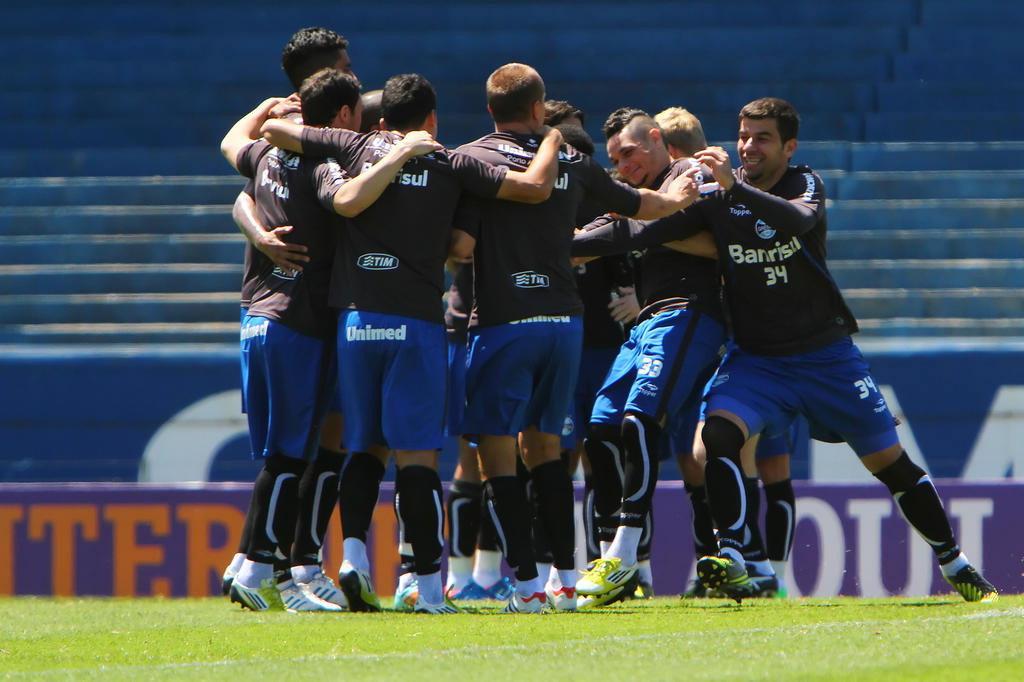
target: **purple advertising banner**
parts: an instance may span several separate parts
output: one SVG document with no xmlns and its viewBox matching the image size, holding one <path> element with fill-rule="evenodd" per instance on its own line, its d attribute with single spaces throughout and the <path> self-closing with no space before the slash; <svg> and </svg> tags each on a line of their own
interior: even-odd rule
<svg viewBox="0 0 1024 682">
<path fill-rule="evenodd" d="M 207 596 L 219 592 L 221 573 L 235 551 L 251 486 L 243 484 L 147 485 L 144 484 L 0 484 L 0 595 Z M 796 482 L 796 529 L 787 579 L 790 596 L 914 596 L 948 592 L 929 547 L 910 530 L 883 485 L 830 485 Z M 995 482 L 986 484 L 939 481 L 938 488 L 965 553 L 1003 593 L 1024 593 L 1022 570 L 1024 535 L 1016 526 L 1024 516 L 1024 482 Z M 689 505 L 679 481 L 660 482 L 655 497 L 655 535 L 652 558 L 656 591 L 660 594 L 680 593 L 693 572 L 693 556 Z M 391 505 L 391 487 L 385 484 L 374 518 L 368 545 L 378 592 L 390 594 L 397 571 L 396 525 Z M 335 573 L 341 561 L 340 527 L 335 513 L 324 550 L 325 571 Z"/>
</svg>

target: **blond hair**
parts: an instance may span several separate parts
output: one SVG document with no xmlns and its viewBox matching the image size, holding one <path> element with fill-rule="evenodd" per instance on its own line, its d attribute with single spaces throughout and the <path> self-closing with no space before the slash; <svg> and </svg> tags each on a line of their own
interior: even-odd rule
<svg viewBox="0 0 1024 682">
<path fill-rule="evenodd" d="M 707 147 L 707 143 L 702 126 L 698 118 L 684 108 L 678 107 L 671 107 L 660 112 L 654 118 L 663 133 L 663 137 L 666 143 L 680 152 L 684 156 L 692 156 L 697 152 Z"/>
</svg>

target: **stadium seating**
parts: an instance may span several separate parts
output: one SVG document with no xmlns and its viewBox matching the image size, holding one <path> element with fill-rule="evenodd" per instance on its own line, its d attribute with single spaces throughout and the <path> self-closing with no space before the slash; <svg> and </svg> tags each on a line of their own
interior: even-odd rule
<svg viewBox="0 0 1024 682">
<path fill-rule="evenodd" d="M 798 160 L 822 171 L 830 199 L 830 253 L 833 269 L 869 336 L 1024 336 L 1024 310 L 1017 292 L 1024 280 L 1022 171 L 1024 82 L 1018 70 L 1024 50 L 1015 28 L 1024 22 L 1024 5 L 993 0 L 862 0 L 854 4 L 796 0 L 768 5 L 755 0 L 621 3 L 529 2 L 510 5 L 498 2 L 390 3 L 387 7 L 313 0 L 293 9 L 261 0 L 212 3 L 158 0 L 138 5 L 57 1 L 0 9 L 0 55 L 7 66 L 4 84 L 9 103 L 0 114 L 6 134 L 0 157 L 0 343 L 233 342 L 242 244 L 230 221 L 230 204 L 241 185 L 218 155 L 217 142 L 232 121 L 262 98 L 290 90 L 277 65 L 280 48 L 298 26 L 331 25 L 351 38 L 354 67 L 367 87 L 377 87 L 392 73 L 421 70 L 440 90 L 440 139 L 454 145 L 488 130 L 481 83 L 494 66 L 515 59 L 538 65 L 551 97 L 568 99 L 588 111 L 588 129 L 596 136 L 605 113 L 625 103 L 650 109 L 682 104 L 700 116 L 710 139 L 731 140 L 740 104 L 769 93 L 792 100 L 804 116 Z"/>
</svg>

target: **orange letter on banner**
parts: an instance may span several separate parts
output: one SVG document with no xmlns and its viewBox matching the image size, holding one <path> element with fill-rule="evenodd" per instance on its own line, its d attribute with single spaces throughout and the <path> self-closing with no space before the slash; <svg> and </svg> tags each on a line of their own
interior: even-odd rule
<svg viewBox="0 0 1024 682">
<path fill-rule="evenodd" d="M 113 554 L 114 558 L 113 595 L 126 597 L 141 596 L 138 591 L 136 580 L 138 566 L 161 566 L 164 562 L 165 554 L 162 545 L 137 545 L 137 526 L 146 525 L 151 527 L 154 535 L 158 537 L 167 537 L 170 532 L 170 517 L 168 504 L 110 504 L 104 508 L 104 519 L 113 525 Z M 154 579 L 150 594 L 170 595 L 170 586 L 166 579 Z"/>
<path fill-rule="evenodd" d="M 376 506 L 369 539 L 372 543 L 374 583 L 379 594 L 384 585 L 385 595 L 395 588 L 399 558 L 397 548 L 397 527 L 393 505 L 381 503 Z"/>
<path fill-rule="evenodd" d="M 12 595 L 14 591 L 14 525 L 23 519 L 23 511 L 21 505 L 0 505 L 0 557 L 6 557 L 0 560 L 0 595 Z"/>
<path fill-rule="evenodd" d="M 235 506 L 223 504 L 182 504 L 177 507 L 176 519 L 186 524 L 186 532 L 187 592 L 190 597 L 211 596 L 210 577 L 211 573 L 219 577 L 230 562 L 237 548 L 245 518 L 243 513 Z M 210 547 L 210 528 L 215 525 L 223 526 L 228 534 L 224 544 L 218 547 Z"/>
<path fill-rule="evenodd" d="M 98 537 L 98 513 L 95 505 L 39 505 L 29 505 L 29 540 L 40 541 L 44 536 L 44 528 L 51 526 L 51 570 L 52 592 L 53 596 L 71 596 L 75 593 L 76 559 L 75 529 L 81 527 L 83 540 L 95 541 Z"/>
</svg>

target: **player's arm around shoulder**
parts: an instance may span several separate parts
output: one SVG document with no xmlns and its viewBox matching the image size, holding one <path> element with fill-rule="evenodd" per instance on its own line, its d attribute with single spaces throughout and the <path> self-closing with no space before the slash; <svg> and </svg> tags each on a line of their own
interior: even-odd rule
<svg viewBox="0 0 1024 682">
<path fill-rule="evenodd" d="M 235 170 L 239 170 L 238 158 L 241 151 L 255 140 L 259 139 L 261 127 L 267 119 L 272 108 L 284 101 L 284 98 L 272 97 L 261 102 L 257 107 L 237 121 L 229 130 L 221 142 L 220 148 L 222 154 Z"/>
<path fill-rule="evenodd" d="M 495 198 L 533 204 L 545 201 L 550 197 L 558 174 L 559 151 L 563 143 L 561 132 L 554 128 L 549 127 L 532 161 L 525 171 L 510 171 L 506 174 Z"/>
<path fill-rule="evenodd" d="M 442 146 L 425 131 L 414 131 L 407 134 L 389 150 L 387 154 L 371 167 L 354 178 L 343 181 L 333 195 L 332 206 L 336 213 L 349 218 L 357 216 L 376 201 L 390 185 L 396 175 L 410 159 L 443 150 Z"/>
</svg>

